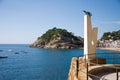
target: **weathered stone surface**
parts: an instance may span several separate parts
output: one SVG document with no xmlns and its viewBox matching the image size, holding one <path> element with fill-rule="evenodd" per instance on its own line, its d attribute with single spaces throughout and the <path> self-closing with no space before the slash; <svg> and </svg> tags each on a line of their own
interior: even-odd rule
<svg viewBox="0 0 120 80">
<path fill-rule="evenodd" d="M 96 73 L 96 71 L 100 71 L 101 69 L 96 70 L 96 69 L 98 66 L 92 65 L 89 63 L 95 63 L 96 64 L 98 62 L 98 64 L 105 64 L 106 62 L 106 60 L 104 59 L 98 58 L 98 61 L 95 59 L 90 59 L 92 60 L 88 59 L 83 58 L 85 57 L 81 57 L 77 58 L 75 57 L 73 58 L 72 59 L 71 64 L 68 76 L 68 80 L 86 80 L 86 63 L 88 63 L 88 72 L 91 73 Z M 89 75 L 88 79 L 91 80 L 92 80 Z"/>
<path fill-rule="evenodd" d="M 85 59 L 82 57 L 78 58 L 74 57 L 75 58 L 72 58 L 71 64 L 68 76 L 68 80 L 86 80 L 86 76 L 85 71 L 86 73 L 85 64 Z M 89 80 L 90 80 L 90 79 L 89 78 Z"/>
<path fill-rule="evenodd" d="M 45 48 L 49 48 L 62 49 L 66 49 L 79 48 L 83 47 L 83 38 L 82 38 L 79 36 L 80 37 L 74 36 L 72 32 L 68 32 L 67 30 L 54 27 L 53 29 L 50 29 L 40 37 L 38 37 L 38 38 L 34 43 L 30 45 L 30 47 L 34 47 Z"/>
<path fill-rule="evenodd" d="M 98 28 L 92 28 L 91 18 L 92 17 L 88 15 L 84 15 L 84 56 L 85 54 L 87 59 L 94 58 L 96 57 L 96 48 L 97 38 Z M 91 55 L 92 53 L 92 57 Z"/>
<path fill-rule="evenodd" d="M 32 45 L 31 43 L 30 47 L 35 47 L 44 48 L 48 48 L 61 49 L 66 49 L 79 48 L 83 47 L 83 41 L 78 38 L 77 40 L 72 39 L 68 37 L 66 37 L 62 35 L 52 40 L 48 41 L 42 40 L 42 39 L 35 41 Z"/>
<path fill-rule="evenodd" d="M 71 64 L 68 76 L 68 80 L 78 80 L 78 76 L 77 63 L 78 59 L 75 57 L 73 58 L 72 59 Z"/>
</svg>

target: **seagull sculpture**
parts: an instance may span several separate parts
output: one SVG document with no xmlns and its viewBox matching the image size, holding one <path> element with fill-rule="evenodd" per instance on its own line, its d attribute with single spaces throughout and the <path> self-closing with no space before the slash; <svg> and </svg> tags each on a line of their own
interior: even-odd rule
<svg viewBox="0 0 120 80">
<path fill-rule="evenodd" d="M 82 11 L 87 15 L 91 16 L 93 15 L 89 12 L 84 10 Z"/>
</svg>

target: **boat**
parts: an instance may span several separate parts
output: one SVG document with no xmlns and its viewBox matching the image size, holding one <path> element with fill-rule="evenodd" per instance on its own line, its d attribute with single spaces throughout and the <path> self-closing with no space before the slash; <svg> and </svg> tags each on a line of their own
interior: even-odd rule
<svg viewBox="0 0 120 80">
<path fill-rule="evenodd" d="M 14 54 L 19 54 L 19 52 L 15 52 Z"/>
<path fill-rule="evenodd" d="M 0 58 L 8 58 L 8 56 L 0 56 Z"/>
<path fill-rule="evenodd" d="M 0 52 L 3 52 L 3 50 L 0 50 Z"/>
<path fill-rule="evenodd" d="M 29 53 L 24 50 L 21 50 L 22 53 Z"/>
<path fill-rule="evenodd" d="M 9 49 L 8 52 L 13 52 L 13 50 Z"/>
</svg>

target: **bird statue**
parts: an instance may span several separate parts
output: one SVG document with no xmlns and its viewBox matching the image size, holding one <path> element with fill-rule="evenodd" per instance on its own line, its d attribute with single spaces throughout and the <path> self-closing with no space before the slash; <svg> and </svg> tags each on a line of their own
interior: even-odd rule
<svg viewBox="0 0 120 80">
<path fill-rule="evenodd" d="M 93 15 L 89 12 L 84 10 L 82 11 L 87 15 L 91 16 Z"/>
</svg>

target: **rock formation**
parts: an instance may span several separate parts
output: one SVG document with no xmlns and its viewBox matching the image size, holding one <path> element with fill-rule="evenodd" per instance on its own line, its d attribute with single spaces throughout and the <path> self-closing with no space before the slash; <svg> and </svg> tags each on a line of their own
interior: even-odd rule
<svg viewBox="0 0 120 80">
<path fill-rule="evenodd" d="M 77 37 L 72 34 L 73 33 L 66 31 L 68 30 L 63 29 L 53 28 L 54 29 L 50 29 L 44 34 L 40 37 L 32 44 L 29 46 L 31 47 L 46 48 L 62 49 L 66 49 L 79 48 L 83 47 L 83 39 L 81 37 Z"/>
</svg>

